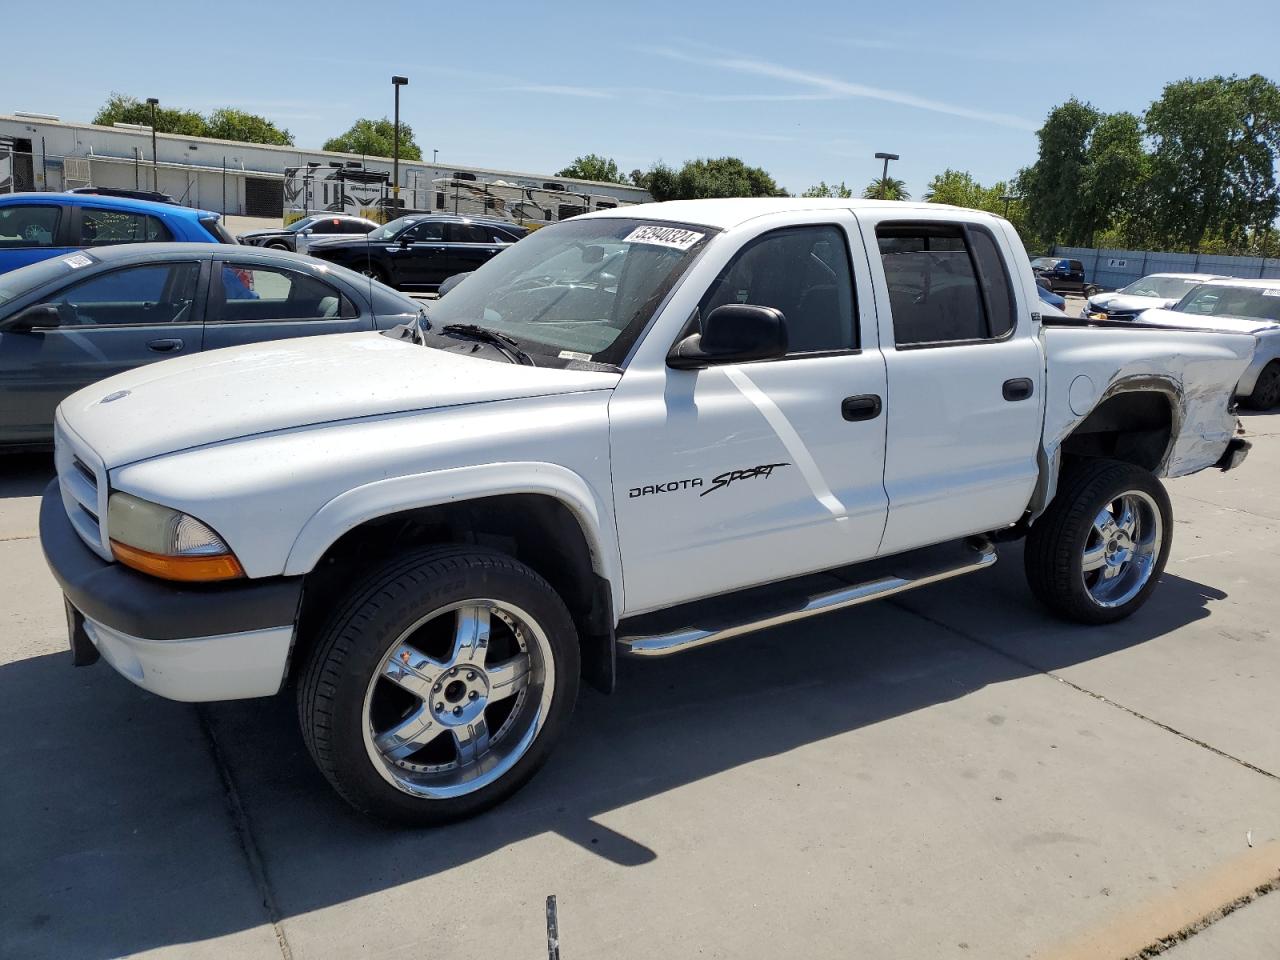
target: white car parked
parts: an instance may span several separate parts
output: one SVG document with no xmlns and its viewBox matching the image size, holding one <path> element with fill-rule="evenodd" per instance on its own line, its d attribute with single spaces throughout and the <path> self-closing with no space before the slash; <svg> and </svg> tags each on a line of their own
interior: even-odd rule
<svg viewBox="0 0 1280 960">
<path fill-rule="evenodd" d="M 305 741 L 323 774 L 355 808 L 400 822 L 434 823 L 471 815 L 510 794 L 533 775 L 567 725 L 581 677 L 603 691 L 613 689 L 616 655 L 661 656 L 988 567 L 1000 541 L 1023 537 L 1030 589 L 1059 616 L 1094 625 L 1125 618 L 1147 601 L 1165 566 L 1175 525 L 1160 478 L 1237 465 L 1249 445 L 1237 436 L 1231 396 L 1256 347 L 1253 335 L 1042 320 L 1034 278 L 1016 231 L 999 216 L 933 204 L 797 199 L 709 200 L 626 207 L 546 226 L 485 264 L 430 308 L 430 319 L 392 332 L 313 338 L 218 351 L 126 373 L 72 395 L 57 413 L 57 478 L 44 495 L 40 525 L 45 554 L 65 594 L 75 661 L 103 658 L 140 687 L 181 700 L 271 696 L 292 679 Z"/>
<path fill-rule="evenodd" d="M 1133 320 L 1145 310 L 1172 307 L 1188 292 L 1199 284 L 1214 279 L 1221 279 L 1217 275 L 1186 273 L 1158 273 L 1143 277 L 1116 291 L 1096 294 L 1088 299 L 1080 314 L 1083 318 L 1110 320 Z"/>
</svg>

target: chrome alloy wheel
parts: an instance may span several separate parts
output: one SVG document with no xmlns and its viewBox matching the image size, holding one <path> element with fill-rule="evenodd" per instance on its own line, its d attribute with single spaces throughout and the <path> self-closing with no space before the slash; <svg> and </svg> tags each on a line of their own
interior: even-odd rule
<svg viewBox="0 0 1280 960">
<path fill-rule="evenodd" d="M 546 633 L 530 615 L 507 602 L 490 599 L 470 599 L 440 608 L 417 620 L 391 644 L 370 681 L 363 703 L 362 729 L 366 750 L 377 771 L 400 791 L 430 799 L 446 799 L 472 793 L 505 776 L 529 750 L 547 718 L 555 686 L 554 660 Z"/>
<path fill-rule="evenodd" d="M 1082 573 L 1086 590 L 1099 606 L 1109 608 L 1122 606 L 1139 593 L 1151 577 L 1163 540 L 1161 515 L 1154 499 L 1145 492 L 1134 490 L 1120 495 L 1102 508 L 1094 519 L 1086 541 L 1082 559 Z"/>
</svg>

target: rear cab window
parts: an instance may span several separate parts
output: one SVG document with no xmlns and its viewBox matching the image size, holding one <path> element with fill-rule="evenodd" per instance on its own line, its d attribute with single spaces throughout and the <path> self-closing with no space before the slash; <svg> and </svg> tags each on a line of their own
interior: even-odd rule
<svg viewBox="0 0 1280 960">
<path fill-rule="evenodd" d="M 895 344 L 898 349 L 953 345 L 998 340 L 1010 335 L 1016 325 L 1016 308 L 1010 276 L 995 238 L 984 228 L 975 225 L 935 222 L 884 222 L 876 230 L 889 297 Z"/>
</svg>

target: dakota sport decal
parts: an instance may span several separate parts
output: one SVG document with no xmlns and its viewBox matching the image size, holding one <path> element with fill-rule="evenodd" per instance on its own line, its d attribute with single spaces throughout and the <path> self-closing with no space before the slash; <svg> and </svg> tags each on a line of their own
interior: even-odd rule
<svg viewBox="0 0 1280 960">
<path fill-rule="evenodd" d="M 705 496 L 741 480 L 770 477 L 774 469 L 791 465 L 787 463 L 772 463 L 724 472 L 706 481 L 699 477 L 670 481 L 630 488 L 628 497 L 632 499 L 662 493 L 669 493 L 705 487 L 709 482 L 709 487 L 701 492 L 698 496 Z"/>
</svg>

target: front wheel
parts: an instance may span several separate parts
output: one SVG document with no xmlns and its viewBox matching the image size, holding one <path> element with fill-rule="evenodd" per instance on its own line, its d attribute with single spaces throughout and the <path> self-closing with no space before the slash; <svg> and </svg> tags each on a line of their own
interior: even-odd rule
<svg viewBox="0 0 1280 960">
<path fill-rule="evenodd" d="M 1087 460 L 1064 471 L 1057 494 L 1045 512 L 1032 527 L 1025 546 L 1024 565 L 1030 587 L 1037 598 L 1061 617 L 1087 624 L 1110 623 L 1131 615 L 1147 600 L 1166 564 L 1171 544 L 1172 512 L 1168 496 L 1158 479 L 1149 472 L 1131 464 L 1108 460 Z"/>
<path fill-rule="evenodd" d="M 1280 361 L 1272 361 L 1263 370 L 1258 377 L 1253 390 L 1249 396 L 1241 399 L 1242 403 L 1252 409 L 1261 410 L 1268 410 L 1280 404 Z"/>
<path fill-rule="evenodd" d="M 387 272 L 381 267 L 373 263 L 367 263 L 358 271 L 363 275 L 371 278 L 382 283 L 390 285 L 390 281 Z"/>
<path fill-rule="evenodd" d="M 446 547 L 419 552 L 386 567 L 355 592 L 332 619 L 309 660 L 298 687 L 299 714 L 305 740 L 316 764 L 339 793 L 360 811 L 402 824 L 431 825 L 472 816 L 509 796 L 536 772 L 567 724 L 578 692 L 579 650 L 574 624 L 560 598 L 536 572 L 502 553 Z"/>
</svg>

